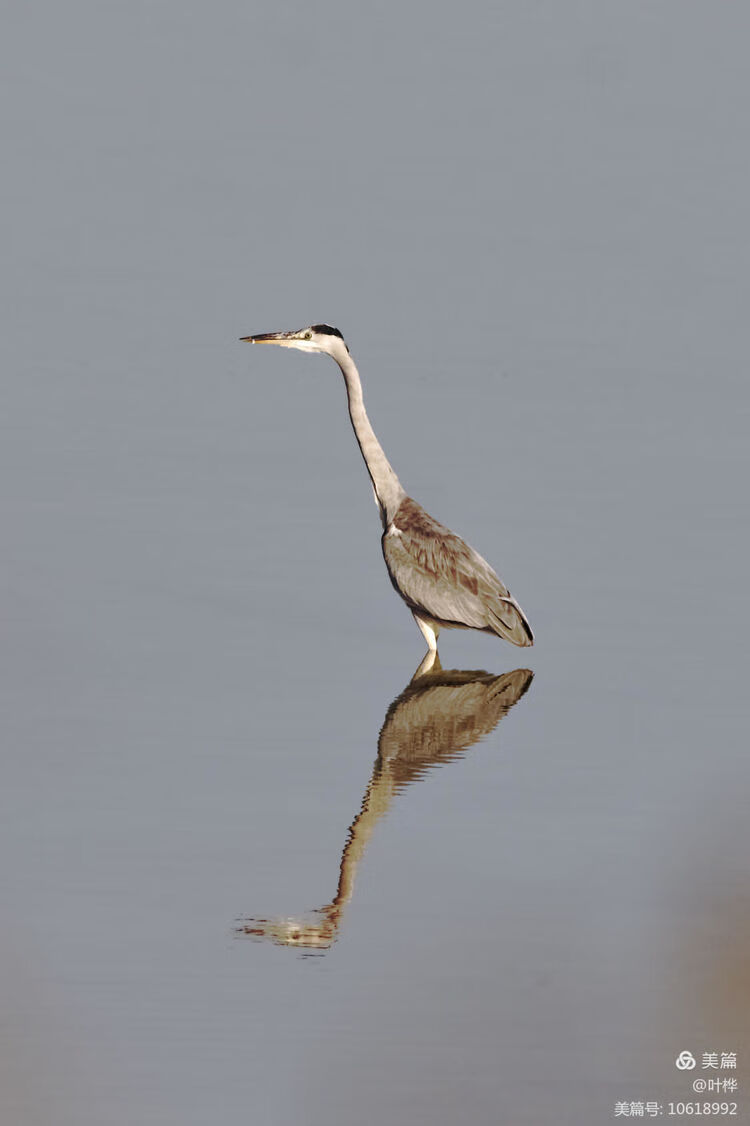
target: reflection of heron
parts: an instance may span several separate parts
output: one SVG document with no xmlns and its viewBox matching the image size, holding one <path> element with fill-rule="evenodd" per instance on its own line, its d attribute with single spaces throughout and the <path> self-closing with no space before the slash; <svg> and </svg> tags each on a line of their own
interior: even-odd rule
<svg viewBox="0 0 750 1126">
<path fill-rule="evenodd" d="M 254 917 L 243 920 L 236 933 L 260 939 L 267 938 L 280 945 L 319 949 L 330 947 L 336 939 L 344 910 L 352 897 L 357 869 L 375 826 L 388 810 L 394 796 L 402 789 L 419 780 L 431 769 L 462 756 L 468 748 L 491 732 L 499 721 L 529 688 L 534 674 L 529 670 L 519 669 L 498 677 L 481 671 L 443 671 L 437 660 L 430 673 L 415 677 L 389 707 L 378 741 L 378 754 L 360 811 L 350 827 L 341 860 L 337 892 L 332 902 L 304 917 L 266 919 Z"/>
<path fill-rule="evenodd" d="M 241 338 L 246 341 L 272 343 L 305 351 L 327 353 L 337 362 L 345 379 L 351 422 L 373 486 L 383 525 L 382 548 L 391 583 L 407 604 L 431 651 L 437 649 L 437 636 L 443 628 L 475 629 L 494 634 L 519 646 L 533 645 L 533 634 L 521 608 L 487 562 L 458 536 L 429 516 L 419 504 L 407 496 L 374 433 L 364 407 L 360 377 L 340 331 L 327 325 L 319 324 L 296 332 L 269 333 Z"/>
</svg>

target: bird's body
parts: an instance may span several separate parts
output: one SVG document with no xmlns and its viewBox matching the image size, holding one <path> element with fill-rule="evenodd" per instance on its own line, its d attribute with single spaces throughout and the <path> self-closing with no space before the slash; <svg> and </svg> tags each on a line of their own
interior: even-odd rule
<svg viewBox="0 0 750 1126">
<path fill-rule="evenodd" d="M 496 634 L 520 646 L 532 645 L 533 635 L 523 613 L 502 582 L 486 561 L 457 535 L 434 519 L 413 499 L 405 497 L 382 537 L 383 554 L 392 584 L 408 605 L 431 648 L 430 630 L 436 637 L 441 629 L 474 629 Z"/>
<path fill-rule="evenodd" d="M 265 334 L 243 338 L 248 341 L 273 343 L 312 352 L 324 352 L 336 360 L 344 376 L 352 425 L 373 485 L 383 527 L 382 550 L 391 582 L 411 611 L 431 651 L 436 651 L 440 629 L 474 629 L 494 634 L 519 646 L 532 646 L 534 637 L 522 609 L 487 562 L 461 538 L 434 519 L 406 493 L 384 454 L 365 411 L 359 374 L 339 331 L 326 325 L 316 325 L 298 332 Z"/>
</svg>

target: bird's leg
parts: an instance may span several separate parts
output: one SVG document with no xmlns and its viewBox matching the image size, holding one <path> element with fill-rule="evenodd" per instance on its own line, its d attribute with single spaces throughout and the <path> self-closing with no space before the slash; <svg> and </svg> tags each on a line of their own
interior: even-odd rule
<svg viewBox="0 0 750 1126">
<path fill-rule="evenodd" d="M 413 675 L 410 683 L 413 683 L 430 673 L 437 673 L 443 670 L 437 650 L 434 650 L 428 650 L 417 669 Z"/>
<path fill-rule="evenodd" d="M 429 651 L 437 652 L 437 638 L 439 634 L 439 629 L 428 622 L 414 611 L 412 611 L 416 623 L 427 643 Z"/>
</svg>

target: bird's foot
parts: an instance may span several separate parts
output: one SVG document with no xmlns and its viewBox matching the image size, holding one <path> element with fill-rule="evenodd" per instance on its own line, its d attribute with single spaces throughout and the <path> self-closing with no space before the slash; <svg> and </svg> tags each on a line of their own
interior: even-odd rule
<svg viewBox="0 0 750 1126">
<path fill-rule="evenodd" d="M 413 675 L 412 682 L 431 672 L 436 672 L 441 671 L 442 667 L 437 649 L 429 649 Z"/>
</svg>

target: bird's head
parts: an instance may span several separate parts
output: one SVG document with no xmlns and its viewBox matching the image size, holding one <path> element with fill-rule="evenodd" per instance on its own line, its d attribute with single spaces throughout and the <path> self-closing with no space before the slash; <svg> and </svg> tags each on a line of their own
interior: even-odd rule
<svg viewBox="0 0 750 1126">
<path fill-rule="evenodd" d="M 307 352 L 326 353 L 336 358 L 343 352 L 348 352 L 348 348 L 339 330 L 326 324 L 318 324 L 296 331 L 258 334 L 241 338 L 243 342 L 254 342 L 275 344 L 285 347 L 294 348 Z"/>
</svg>

